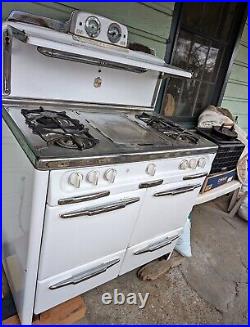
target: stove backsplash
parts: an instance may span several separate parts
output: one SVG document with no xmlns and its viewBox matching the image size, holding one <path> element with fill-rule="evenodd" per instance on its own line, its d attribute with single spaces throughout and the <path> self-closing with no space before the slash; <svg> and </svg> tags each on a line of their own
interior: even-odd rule
<svg viewBox="0 0 250 327">
<path fill-rule="evenodd" d="M 11 65 L 11 97 L 38 98 L 55 100 L 60 99 L 60 100 L 79 101 L 102 104 L 112 104 L 130 106 L 152 107 L 155 97 L 155 89 L 157 84 L 159 73 L 155 71 L 149 70 L 145 72 L 134 72 L 126 70 L 112 68 L 60 59 L 47 56 L 38 51 L 37 47 L 33 45 L 25 44 L 13 38 Z"/>
</svg>

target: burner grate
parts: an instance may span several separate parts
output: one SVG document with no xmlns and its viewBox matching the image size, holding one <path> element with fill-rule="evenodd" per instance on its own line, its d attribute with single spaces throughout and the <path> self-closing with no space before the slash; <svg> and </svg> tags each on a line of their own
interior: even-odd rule
<svg viewBox="0 0 250 327">
<path fill-rule="evenodd" d="M 168 137 L 169 137 L 177 141 L 183 142 L 187 142 L 193 144 L 197 144 L 199 140 L 199 138 L 195 136 L 191 133 L 180 126 L 176 124 L 172 121 L 162 117 L 154 115 L 150 115 L 147 113 L 143 112 L 142 114 L 138 115 L 135 116 L 149 126 Z"/>
<path fill-rule="evenodd" d="M 32 128 L 33 133 L 38 135 L 45 141 L 49 144 L 54 144 L 64 148 L 73 149 L 83 150 L 91 148 L 95 146 L 99 141 L 92 136 L 87 128 L 77 120 L 72 118 L 67 115 L 65 111 L 58 112 L 49 110 L 44 110 L 42 106 L 38 109 L 32 110 L 21 109 L 23 110 L 21 111 L 25 118 L 26 122 L 30 128 Z"/>
</svg>

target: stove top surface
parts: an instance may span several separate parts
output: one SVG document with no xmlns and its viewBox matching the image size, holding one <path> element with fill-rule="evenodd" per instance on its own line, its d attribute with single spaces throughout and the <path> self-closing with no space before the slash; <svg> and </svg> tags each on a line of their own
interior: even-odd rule
<svg viewBox="0 0 250 327">
<path fill-rule="evenodd" d="M 190 154 L 194 151 L 207 151 L 211 148 L 214 153 L 218 147 L 197 133 L 186 130 L 169 120 L 156 114 L 142 112 L 97 109 L 93 110 L 85 109 L 77 110 L 46 106 L 33 108 L 9 106 L 3 109 L 3 116 L 6 122 L 29 157 L 47 167 L 60 168 L 78 165 L 82 165 L 84 159 L 87 166 L 95 159 L 101 164 L 105 163 L 134 161 L 148 160 L 156 155 L 161 156 L 165 153 L 175 152 L 175 156 L 182 156 L 181 152 L 185 151 Z M 59 161 L 61 165 L 57 166 Z"/>
</svg>

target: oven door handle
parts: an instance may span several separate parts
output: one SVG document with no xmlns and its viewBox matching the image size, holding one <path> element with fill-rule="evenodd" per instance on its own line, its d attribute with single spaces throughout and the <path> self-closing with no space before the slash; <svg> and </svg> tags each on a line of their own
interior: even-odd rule
<svg viewBox="0 0 250 327">
<path fill-rule="evenodd" d="M 172 237 L 167 237 L 167 238 L 156 243 L 149 245 L 143 249 L 137 251 L 132 254 L 137 255 L 143 254 L 149 252 L 153 252 L 162 248 L 168 245 L 170 245 L 173 241 L 177 240 L 180 236 L 181 235 L 176 235 Z"/>
<path fill-rule="evenodd" d="M 162 184 L 163 182 L 162 178 L 161 180 L 157 180 L 146 182 L 139 184 L 139 188 L 141 189 L 144 188 L 148 188 L 158 186 Z"/>
<path fill-rule="evenodd" d="M 103 197 L 108 196 L 110 195 L 110 191 L 103 191 L 101 192 L 93 193 L 81 196 L 74 197 L 63 199 L 58 200 L 58 204 L 61 205 L 71 204 L 83 202 L 87 201 L 92 200 L 98 199 Z"/>
<path fill-rule="evenodd" d="M 172 195 L 172 196 L 181 194 L 193 191 L 194 190 L 197 188 L 201 187 L 201 184 L 196 184 L 196 185 L 181 187 L 173 190 L 169 190 L 160 192 L 154 194 L 155 197 L 158 197 Z"/>
<path fill-rule="evenodd" d="M 70 218 L 72 218 L 84 216 L 92 216 L 120 209 L 124 208 L 128 205 L 132 204 L 139 201 L 141 199 L 138 197 L 133 197 L 135 198 L 124 199 L 124 200 L 111 203 L 105 205 L 99 206 L 92 208 L 83 210 L 75 211 L 63 214 L 60 214 L 60 217 L 65 219 Z"/>
<path fill-rule="evenodd" d="M 183 180 L 188 180 L 200 178 L 208 176 L 207 175 L 207 173 L 201 173 L 197 174 L 186 176 L 183 177 Z"/>
<path fill-rule="evenodd" d="M 92 268 L 84 272 L 71 277 L 64 280 L 56 283 L 49 286 L 49 289 L 52 290 L 56 289 L 72 284 L 77 284 L 81 282 L 85 281 L 98 275 L 107 271 L 107 269 L 115 265 L 120 262 L 120 259 L 118 258 L 102 264 L 94 268 Z"/>
</svg>

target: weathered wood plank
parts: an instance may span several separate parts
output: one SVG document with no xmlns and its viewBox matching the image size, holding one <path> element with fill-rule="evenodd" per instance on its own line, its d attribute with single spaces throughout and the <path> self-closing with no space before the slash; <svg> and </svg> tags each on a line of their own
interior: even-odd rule
<svg viewBox="0 0 250 327">
<path fill-rule="evenodd" d="M 242 83 L 247 85 L 248 83 L 248 68 L 240 65 L 236 65 L 234 64 L 231 72 L 229 81 L 237 83 L 238 82 L 242 82 Z"/>
<path fill-rule="evenodd" d="M 247 85 L 240 85 L 233 83 L 229 81 L 226 88 L 225 95 L 226 98 L 246 99 L 248 98 L 248 89 Z"/>
<path fill-rule="evenodd" d="M 240 43 L 239 48 L 235 61 L 236 62 L 240 64 L 241 63 L 245 65 L 246 66 L 248 66 L 248 47 L 244 46 L 241 44 Z"/>
</svg>

